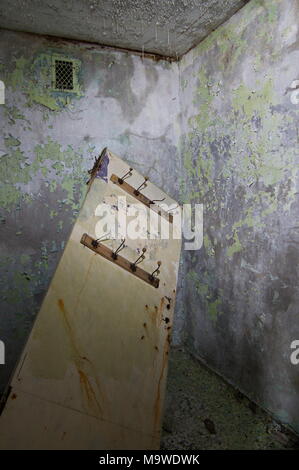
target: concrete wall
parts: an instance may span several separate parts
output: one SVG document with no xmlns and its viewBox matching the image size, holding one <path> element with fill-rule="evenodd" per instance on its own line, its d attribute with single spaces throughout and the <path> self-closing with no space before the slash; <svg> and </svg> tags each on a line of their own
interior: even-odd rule
<svg viewBox="0 0 299 470">
<path fill-rule="evenodd" d="M 291 87 L 292 81 L 299 78 L 299 37 L 298 28 L 299 4 L 297 0 L 253 0 L 197 47 L 185 56 L 180 64 L 180 97 L 182 109 L 182 151 L 185 173 L 182 178 L 185 201 L 204 203 L 204 247 L 199 252 L 185 252 L 185 297 L 187 342 L 189 349 L 254 400 L 299 431 L 299 366 L 290 364 L 291 341 L 299 338 L 298 300 L 299 232 L 298 128 L 299 104 L 293 104 L 295 94 Z"/>
<path fill-rule="evenodd" d="M 0 54 L 1 59 L 0 78 L 6 85 L 6 104 L 0 106 L 1 134 L 0 138 L 1 192 L 1 297 L 0 338 L 6 342 L 7 365 L 0 368 L 0 389 L 6 383 L 33 322 L 79 208 L 85 189 L 87 171 L 102 148 L 108 146 L 172 196 L 188 202 L 204 203 L 204 247 L 199 251 L 185 252 L 180 283 L 184 288 L 179 295 L 176 318 L 175 343 L 180 341 L 184 318 L 186 341 L 189 349 L 253 399 L 299 431 L 298 368 L 290 363 L 290 343 L 299 336 L 298 299 L 298 226 L 298 121 L 299 105 L 292 104 L 292 81 L 299 78 L 298 24 L 299 6 L 297 0 L 252 0 L 249 4 L 183 58 L 178 66 L 87 45 L 1 31 Z M 55 52 L 81 61 L 78 94 L 54 94 L 49 85 L 49 58 Z"/>
<path fill-rule="evenodd" d="M 6 366 L 0 366 L 0 393 L 6 384 L 19 356 L 63 249 L 84 195 L 88 178 L 87 172 L 93 165 L 94 159 L 106 145 L 173 197 L 178 197 L 178 186 L 176 176 L 179 172 L 180 162 L 177 147 L 179 136 L 179 102 L 177 65 L 162 61 L 158 62 L 130 54 L 111 51 L 89 45 L 48 39 L 36 36 L 2 31 L 0 35 L 0 79 L 6 84 L 6 102 L 0 108 L 1 133 L 0 138 L 0 170 L 2 186 L 0 192 L 1 220 L 1 278 L 0 293 L 1 303 L 0 326 L 0 338 L 6 344 Z M 51 56 L 56 53 L 81 61 L 81 68 L 78 74 L 79 86 L 76 94 L 54 92 L 51 88 Z"/>
</svg>

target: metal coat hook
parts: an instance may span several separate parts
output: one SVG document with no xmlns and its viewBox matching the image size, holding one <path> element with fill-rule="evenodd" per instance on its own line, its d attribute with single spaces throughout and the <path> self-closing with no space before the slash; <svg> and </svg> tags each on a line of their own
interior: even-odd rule
<svg viewBox="0 0 299 470">
<path fill-rule="evenodd" d="M 111 253 L 113 254 L 111 255 L 114 260 L 116 260 L 118 256 L 118 254 L 124 247 L 125 249 L 125 239 L 123 239 L 121 243 L 118 248 L 117 248 L 115 252 Z"/>
<path fill-rule="evenodd" d="M 97 239 L 92 241 L 91 243 L 94 248 L 97 248 L 100 242 L 109 240 L 109 238 L 103 238 L 110 234 L 110 231 L 109 234 L 106 234 L 101 237 Z"/>
<path fill-rule="evenodd" d="M 146 187 L 147 187 L 146 181 L 147 182 L 149 178 L 147 177 L 146 176 L 143 182 L 138 188 L 134 190 L 134 193 L 137 197 L 140 193 L 140 190 L 145 188 Z"/>
<path fill-rule="evenodd" d="M 128 172 L 121 178 L 118 178 L 118 182 L 119 184 L 123 184 L 124 180 L 132 176 L 132 174 L 133 168 L 130 168 Z"/>
<path fill-rule="evenodd" d="M 137 259 L 134 263 L 131 263 L 131 267 L 130 265 L 132 271 L 135 272 L 136 270 L 136 265 L 141 263 L 145 258 L 145 257 L 144 253 L 146 252 L 146 248 L 145 247 L 142 249 L 142 253 Z"/>
<path fill-rule="evenodd" d="M 163 202 L 165 200 L 165 196 L 163 199 L 159 199 L 153 200 L 150 202 L 154 204 L 157 202 Z"/>
<path fill-rule="evenodd" d="M 159 261 L 157 263 L 158 267 L 149 275 L 149 279 L 152 283 L 154 281 L 156 277 L 160 274 L 160 267 L 162 263 L 163 262 Z"/>
</svg>

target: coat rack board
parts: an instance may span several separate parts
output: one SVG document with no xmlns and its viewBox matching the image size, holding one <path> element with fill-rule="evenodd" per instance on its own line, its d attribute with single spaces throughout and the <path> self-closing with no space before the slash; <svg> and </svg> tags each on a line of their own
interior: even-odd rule
<svg viewBox="0 0 299 470">
<path fill-rule="evenodd" d="M 163 239 L 159 237 L 109 240 L 109 236 L 98 239 L 99 205 L 106 203 L 119 226 L 120 222 L 119 196 L 128 208 L 139 202 L 144 205 L 146 218 L 152 210 L 146 202 L 151 201 L 156 206 L 153 211 L 164 223 L 172 225 L 172 218 L 167 221 L 167 213 L 159 214 L 159 201 L 177 204 L 158 188 L 105 148 L 91 171 L 86 198 L 68 241 L 10 385 L 5 406 L 0 417 L 0 449 L 158 449 L 159 445 L 169 348 L 173 317 L 181 241 L 177 239 Z M 120 181 L 123 176 L 127 184 L 124 190 Z M 132 188 L 140 188 L 137 195 L 132 193 Z"/>
</svg>

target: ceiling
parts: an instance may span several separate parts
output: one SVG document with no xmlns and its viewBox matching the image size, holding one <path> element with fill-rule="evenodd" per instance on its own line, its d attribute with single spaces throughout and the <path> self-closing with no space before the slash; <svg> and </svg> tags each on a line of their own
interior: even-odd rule
<svg viewBox="0 0 299 470">
<path fill-rule="evenodd" d="M 14 30 L 48 35 L 91 42 L 111 46 L 176 58 L 181 56 L 198 43 L 245 4 L 249 0 L 67 0 L 8 0 L 0 0 L 0 27 Z"/>
</svg>

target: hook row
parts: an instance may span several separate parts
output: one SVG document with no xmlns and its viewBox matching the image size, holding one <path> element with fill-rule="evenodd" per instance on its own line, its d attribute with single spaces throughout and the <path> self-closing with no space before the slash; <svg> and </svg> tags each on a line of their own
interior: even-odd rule
<svg viewBox="0 0 299 470">
<path fill-rule="evenodd" d="M 134 262 L 130 264 L 130 267 L 133 272 L 136 272 L 137 268 L 137 265 L 141 264 L 143 262 L 145 258 L 145 254 L 147 250 L 146 247 L 144 247 L 141 254 Z M 160 274 L 160 267 L 162 263 L 163 262 L 159 261 L 157 263 L 157 267 L 149 276 L 149 278 L 150 282 L 154 282 L 155 278 Z M 114 260 L 117 260 L 118 254 L 118 253 L 126 247 L 125 243 L 125 239 L 123 239 L 121 243 L 117 249 L 111 255 Z M 99 239 L 92 242 L 93 246 L 97 247 Z M 97 246 L 94 245 L 95 241 L 97 244 Z"/>
<path fill-rule="evenodd" d="M 99 255 L 113 262 L 128 272 L 130 272 L 152 286 L 158 289 L 160 281 L 159 277 L 161 264 L 161 260 L 157 262 L 157 267 L 151 273 L 141 268 L 138 267 L 145 259 L 146 247 L 142 248 L 141 253 L 138 248 L 139 257 L 133 262 L 119 255 L 122 250 L 127 247 L 125 238 L 122 239 L 120 244 L 114 251 L 101 242 L 109 239 L 106 234 L 95 240 L 86 233 L 84 233 L 81 238 L 80 243 L 96 252 Z"/>
<path fill-rule="evenodd" d="M 144 180 L 139 187 L 134 190 L 134 194 L 135 196 L 139 196 L 142 190 L 146 188 L 147 186 L 147 182 L 149 179 L 149 177 L 145 175 Z M 132 176 L 133 168 L 129 168 L 129 171 L 123 175 L 124 176 L 118 178 L 118 182 L 121 186 L 125 180 Z M 165 199 L 165 197 L 161 199 L 158 199 L 149 201 L 153 204 L 154 204 L 157 202 L 163 202 Z"/>
</svg>

